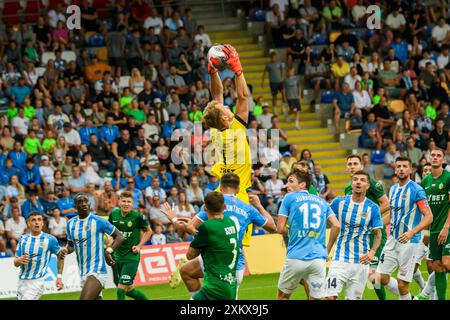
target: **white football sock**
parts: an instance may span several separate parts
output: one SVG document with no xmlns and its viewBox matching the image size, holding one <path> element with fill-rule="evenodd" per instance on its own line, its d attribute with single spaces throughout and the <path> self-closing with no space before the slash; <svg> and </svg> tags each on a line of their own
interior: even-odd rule
<svg viewBox="0 0 450 320">
<path fill-rule="evenodd" d="M 392 277 L 390 277 L 390 279 L 388 283 L 385 287 L 387 289 L 392 293 L 395 295 L 400 296 L 400 294 L 398 288 L 398 283 L 396 278 Z"/>
<path fill-rule="evenodd" d="M 435 287 L 435 274 L 436 273 L 432 272 L 427 281 L 421 293 L 422 296 L 426 297 L 430 296 L 433 292 Z"/>
<path fill-rule="evenodd" d="M 411 294 L 409 293 L 405 295 L 400 295 L 399 298 L 399 300 L 412 300 Z"/>
<path fill-rule="evenodd" d="M 422 274 L 419 268 L 418 268 L 414 274 L 413 277 L 414 279 L 417 283 L 422 290 L 425 286 L 425 282 L 423 278 Z"/>
</svg>

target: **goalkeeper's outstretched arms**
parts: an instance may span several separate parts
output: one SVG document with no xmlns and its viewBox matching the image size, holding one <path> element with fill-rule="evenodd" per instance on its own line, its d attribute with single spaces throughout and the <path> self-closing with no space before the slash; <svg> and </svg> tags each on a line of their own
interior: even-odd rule
<svg viewBox="0 0 450 320">
<path fill-rule="evenodd" d="M 209 62 L 208 65 L 208 72 L 210 75 L 210 89 L 212 100 L 219 101 L 222 105 L 223 103 L 223 85 L 218 73 L 218 70 L 210 66 Z"/>
<path fill-rule="evenodd" d="M 229 45 L 224 45 L 224 49 L 223 51 L 227 54 L 228 58 L 226 61 L 226 63 L 235 74 L 235 83 L 237 95 L 236 108 L 236 115 L 240 117 L 243 121 L 248 122 L 248 103 L 249 95 L 248 88 L 243 72 L 242 66 L 240 62 L 238 54 L 236 50 L 233 46 Z"/>
</svg>

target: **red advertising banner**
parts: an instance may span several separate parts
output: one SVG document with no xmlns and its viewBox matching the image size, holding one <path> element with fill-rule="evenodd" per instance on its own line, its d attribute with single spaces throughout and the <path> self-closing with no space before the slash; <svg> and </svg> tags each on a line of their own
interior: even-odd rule
<svg viewBox="0 0 450 320">
<path fill-rule="evenodd" d="M 134 283 L 135 286 L 169 283 L 169 279 L 170 275 L 176 268 L 180 259 L 186 254 L 189 247 L 190 242 L 185 242 L 181 243 L 175 243 L 163 245 L 152 245 L 146 246 L 141 249 L 141 258 L 138 270 Z M 249 275 L 247 266 L 244 275 Z"/>
</svg>

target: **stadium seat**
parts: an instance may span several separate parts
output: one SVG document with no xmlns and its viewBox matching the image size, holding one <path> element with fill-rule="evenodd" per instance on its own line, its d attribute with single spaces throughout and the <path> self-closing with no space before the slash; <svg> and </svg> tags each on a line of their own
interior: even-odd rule
<svg viewBox="0 0 450 320">
<path fill-rule="evenodd" d="M 76 61 L 76 53 L 72 51 L 65 51 L 61 53 L 61 58 L 67 62 L 74 61 Z"/>
<path fill-rule="evenodd" d="M 40 11 L 40 10 L 43 6 L 40 0 L 28 0 L 26 4 L 25 17 L 26 22 L 31 23 L 36 23 L 38 19 Z"/>
<path fill-rule="evenodd" d="M 253 16 L 253 20 L 256 21 L 265 22 L 266 20 L 266 12 L 263 10 L 258 10 L 254 12 Z"/>
<path fill-rule="evenodd" d="M 405 109 L 405 104 L 403 100 L 399 100 L 398 98 L 398 100 L 394 100 L 390 101 L 389 106 L 389 108 L 392 112 L 397 113 L 402 113 Z"/>
<path fill-rule="evenodd" d="M 42 53 L 41 61 L 41 65 L 45 67 L 47 66 L 48 61 L 52 59 L 54 60 L 56 57 L 54 52 L 49 51 Z"/>
<path fill-rule="evenodd" d="M 124 87 L 129 87 L 129 84 L 130 76 L 121 76 L 120 79 L 119 87 L 119 91 L 122 91 Z"/>
<path fill-rule="evenodd" d="M 89 31 L 85 33 L 85 42 L 88 43 L 89 39 L 94 35 L 97 33 L 93 31 Z"/>
<path fill-rule="evenodd" d="M 8 1 L 4 3 L 3 14 L 3 23 L 7 25 L 12 25 L 19 24 L 20 22 L 20 11 L 23 9 L 19 1 Z"/>
<path fill-rule="evenodd" d="M 38 67 L 34 69 L 36 70 L 36 72 L 40 78 L 40 76 L 43 76 L 44 72 L 45 74 L 46 68 L 42 67 Z"/>
<path fill-rule="evenodd" d="M 103 36 L 99 34 L 96 34 L 90 37 L 88 42 L 88 46 L 95 47 L 101 47 L 106 45 L 105 40 Z"/>
<path fill-rule="evenodd" d="M 378 150 L 372 151 L 371 156 L 371 160 L 372 164 L 384 164 L 384 161 L 385 151 L 381 149 L 382 150 Z"/>
</svg>

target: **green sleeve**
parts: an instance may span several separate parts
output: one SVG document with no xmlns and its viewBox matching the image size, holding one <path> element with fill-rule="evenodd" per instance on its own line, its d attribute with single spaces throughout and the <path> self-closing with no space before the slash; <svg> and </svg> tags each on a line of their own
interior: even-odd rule
<svg viewBox="0 0 450 320">
<path fill-rule="evenodd" d="M 208 231 L 206 225 L 205 227 L 205 223 L 202 223 L 198 229 L 198 232 L 193 241 L 191 242 L 190 247 L 194 248 L 195 249 L 203 249 L 207 247 L 208 245 Z"/>
<path fill-rule="evenodd" d="M 382 184 L 374 179 L 371 179 L 370 182 L 370 191 L 374 196 L 377 200 L 384 195 L 385 195 Z"/>
<path fill-rule="evenodd" d="M 309 193 L 314 195 L 318 195 L 318 193 L 314 186 L 312 185 L 311 184 L 308 190 Z"/>
<path fill-rule="evenodd" d="M 144 230 L 148 228 L 148 223 L 144 218 L 142 214 L 139 214 L 137 226 L 138 228 Z"/>
</svg>

